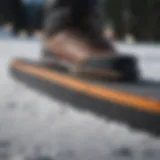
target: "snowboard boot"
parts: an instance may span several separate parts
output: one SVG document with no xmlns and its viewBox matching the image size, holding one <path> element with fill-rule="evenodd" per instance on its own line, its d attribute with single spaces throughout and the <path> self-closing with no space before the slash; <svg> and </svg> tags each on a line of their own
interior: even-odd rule
<svg viewBox="0 0 160 160">
<path fill-rule="evenodd" d="M 136 61 L 134 57 L 130 56 L 119 56 L 110 41 L 106 39 L 104 35 L 103 14 L 103 8 L 98 5 L 100 1 L 96 0 L 86 0 L 83 4 L 81 0 L 77 0 L 76 2 L 71 0 L 63 0 L 57 0 L 55 4 L 55 1 L 52 6 L 50 4 L 46 12 L 46 16 L 44 26 L 45 39 L 44 42 L 44 50 L 43 57 L 49 59 L 53 59 L 58 64 L 66 66 L 70 72 L 74 73 L 90 75 L 101 77 L 105 77 L 118 80 L 127 79 L 133 79 L 135 75 L 136 71 Z M 84 4 L 87 4 L 85 7 Z M 102 9 L 102 11 L 99 10 Z"/>
</svg>

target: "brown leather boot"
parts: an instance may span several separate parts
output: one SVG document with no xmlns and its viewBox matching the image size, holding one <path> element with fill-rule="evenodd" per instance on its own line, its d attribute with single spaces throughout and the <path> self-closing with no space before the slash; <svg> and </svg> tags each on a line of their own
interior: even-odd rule
<svg viewBox="0 0 160 160">
<path fill-rule="evenodd" d="M 53 55 L 53 58 L 58 58 L 64 61 L 66 61 L 75 65 L 78 65 L 82 63 L 88 59 L 99 58 L 101 58 L 115 55 L 115 53 L 110 49 L 101 49 L 93 46 L 89 43 L 87 39 L 81 37 L 76 35 L 75 33 L 67 31 L 62 31 L 53 36 L 50 37 L 45 40 L 46 41 L 45 46 L 47 49 L 48 55 L 50 55 L 50 59 Z"/>
<path fill-rule="evenodd" d="M 103 1 L 95 0 L 56 0 L 46 1 L 45 12 L 44 28 L 45 38 L 46 36 L 45 43 L 45 51 L 44 55 L 55 58 L 56 57 L 63 60 L 67 61 L 73 64 L 76 64 L 81 61 L 90 57 L 95 57 L 108 56 L 109 53 L 113 52 L 113 48 L 109 41 L 108 42 L 103 33 L 103 23 L 104 19 L 103 14 L 104 10 L 103 6 Z"/>
<path fill-rule="evenodd" d="M 133 77 L 134 75 L 130 75 L 135 71 L 133 63 L 136 61 L 132 57 L 128 57 L 118 56 L 109 41 L 104 38 L 103 27 L 104 27 L 103 20 L 104 22 L 103 13 L 104 12 L 101 1 L 97 0 L 84 0 L 86 1 L 78 0 L 59 0 L 55 1 L 51 0 L 51 4 L 47 5 L 46 12 L 44 30 L 46 39 L 44 40 L 45 44 L 45 51 L 44 55 L 50 59 L 56 59 L 56 63 L 59 64 L 65 63 L 67 68 L 69 65 L 69 70 L 77 73 L 82 72 L 92 73 L 95 75 L 114 77 L 116 79 L 123 79 L 121 74 L 123 71 L 123 77 Z M 130 71 L 133 70 L 133 72 Z"/>
<path fill-rule="evenodd" d="M 93 46 L 89 43 L 87 39 L 82 38 L 78 36 L 76 36 L 76 34 L 72 32 L 63 31 L 56 34 L 56 35 L 52 36 L 46 40 L 46 47 L 48 50 L 48 55 L 49 59 L 56 59 L 56 64 L 58 60 L 59 65 L 60 64 L 65 63 L 70 72 L 72 72 L 80 74 L 87 75 L 100 78 L 104 78 L 118 80 L 136 77 L 135 76 L 136 71 L 135 64 L 136 60 L 132 57 L 128 56 L 117 55 L 114 51 L 109 48 L 107 49 L 101 49 Z"/>
</svg>

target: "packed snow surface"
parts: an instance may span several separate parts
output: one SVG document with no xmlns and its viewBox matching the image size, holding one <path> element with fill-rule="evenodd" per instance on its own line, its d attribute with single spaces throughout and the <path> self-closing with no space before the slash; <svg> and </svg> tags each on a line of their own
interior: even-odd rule
<svg viewBox="0 0 160 160">
<path fill-rule="evenodd" d="M 15 81 L 9 76 L 8 67 L 12 58 L 17 56 L 26 57 L 31 59 L 35 59 L 39 57 L 41 49 L 41 43 L 37 41 L 11 40 L 0 40 L 0 87 L 0 153 L 3 148 L 6 154 L 11 154 L 13 160 L 23 160 L 25 156 L 35 157 L 41 154 L 50 157 L 54 160 L 149 160 L 160 160 L 160 138 L 156 138 L 149 134 L 132 129 L 120 123 L 110 121 L 96 116 L 87 112 L 78 111 L 67 104 L 47 97 L 33 90 L 28 88 L 22 84 Z M 116 43 L 117 48 L 124 54 L 133 54 L 137 56 L 139 60 L 139 66 L 143 77 L 149 79 L 153 79 L 160 82 L 160 45 L 146 45 L 148 44 L 130 45 Z M 11 148 L 8 149 L 4 146 L 11 145 Z"/>
</svg>

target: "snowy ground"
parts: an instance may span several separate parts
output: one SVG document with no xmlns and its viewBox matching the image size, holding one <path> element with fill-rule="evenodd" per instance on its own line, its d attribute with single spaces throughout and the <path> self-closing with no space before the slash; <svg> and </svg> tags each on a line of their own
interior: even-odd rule
<svg viewBox="0 0 160 160">
<path fill-rule="evenodd" d="M 91 114 L 78 111 L 73 109 L 68 105 L 49 98 L 25 87 L 21 84 L 19 84 L 12 80 L 7 71 L 10 60 L 15 56 L 20 56 L 32 58 L 36 58 L 39 56 L 40 48 L 40 43 L 31 41 L 0 40 L 0 53 L 1 57 L 0 62 L 0 108 L 0 160 L 2 159 L 1 157 L 2 149 L 7 152 L 12 154 L 14 160 L 23 160 L 25 155 L 38 155 L 39 152 L 44 155 L 51 156 L 53 160 L 160 160 L 160 138 L 156 138 L 146 133 L 141 133 L 125 126 L 124 125 L 101 119 Z M 140 67 L 143 77 L 160 81 L 160 46 L 148 45 L 140 45 L 132 46 L 121 44 L 117 44 L 117 48 L 123 52 L 134 53 L 139 57 L 140 63 Z M 7 151 L 7 150 L 2 142 L 8 142 L 11 146 L 11 150 Z"/>
</svg>

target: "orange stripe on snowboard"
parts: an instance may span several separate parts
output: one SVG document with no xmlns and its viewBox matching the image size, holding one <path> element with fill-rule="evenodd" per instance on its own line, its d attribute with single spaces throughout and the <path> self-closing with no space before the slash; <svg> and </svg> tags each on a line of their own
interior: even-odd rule
<svg viewBox="0 0 160 160">
<path fill-rule="evenodd" d="M 19 60 L 15 60 L 12 64 L 12 68 L 14 68 L 20 71 L 30 75 L 38 77 L 51 82 L 54 82 L 64 87 L 69 88 L 87 95 L 97 98 L 101 100 L 105 100 L 116 104 L 125 105 L 126 107 L 130 107 L 135 108 L 141 110 L 143 110 L 154 113 L 160 113 L 160 101 L 150 99 L 142 97 L 140 97 L 130 94 L 120 91 L 115 91 L 108 89 L 102 87 L 97 85 L 92 85 L 77 78 L 72 77 L 62 74 L 57 73 L 52 71 L 48 71 L 47 69 L 41 67 L 31 66 L 32 65 L 25 64 Z"/>
</svg>

